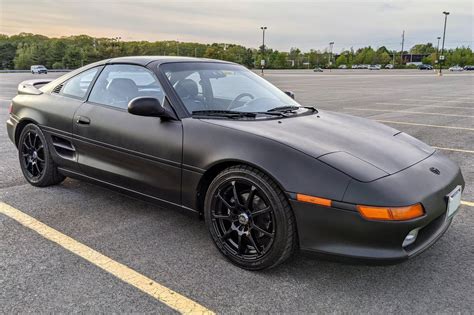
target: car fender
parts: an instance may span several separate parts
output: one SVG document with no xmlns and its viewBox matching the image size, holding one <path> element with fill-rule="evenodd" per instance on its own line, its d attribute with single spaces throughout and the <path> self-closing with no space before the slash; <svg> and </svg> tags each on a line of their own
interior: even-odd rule
<svg viewBox="0 0 474 315">
<path fill-rule="evenodd" d="M 247 132 L 210 123 L 205 120 L 188 118 L 183 120 L 184 137 L 183 142 L 183 205 L 188 207 L 195 208 L 197 203 L 196 196 L 201 178 L 206 171 L 219 164 L 240 163 L 254 166 L 273 178 L 285 192 L 300 193 L 336 200 L 341 200 L 351 178 L 345 174 L 307 154 L 279 142 Z"/>
</svg>

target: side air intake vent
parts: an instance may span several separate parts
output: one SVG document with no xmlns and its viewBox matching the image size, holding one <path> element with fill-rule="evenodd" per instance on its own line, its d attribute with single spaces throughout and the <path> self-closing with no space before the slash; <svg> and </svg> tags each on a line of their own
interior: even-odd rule
<svg viewBox="0 0 474 315">
<path fill-rule="evenodd" d="M 57 86 L 51 91 L 54 93 L 59 93 L 61 90 L 63 86 L 63 84 L 61 84 Z"/>
</svg>

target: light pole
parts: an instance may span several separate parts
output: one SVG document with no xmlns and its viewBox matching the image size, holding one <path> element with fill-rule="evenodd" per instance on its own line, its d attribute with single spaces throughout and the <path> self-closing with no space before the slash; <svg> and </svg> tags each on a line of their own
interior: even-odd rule
<svg viewBox="0 0 474 315">
<path fill-rule="evenodd" d="M 445 16 L 444 27 L 442 45 L 440 58 L 442 58 L 441 62 L 439 62 L 439 74 L 441 77 L 442 73 L 442 64 L 444 64 L 444 59 L 445 59 L 444 55 L 444 51 L 445 37 L 446 31 L 447 17 L 450 13 L 446 11 L 443 12 L 443 13 Z"/>
<path fill-rule="evenodd" d="M 439 63 L 439 43 L 441 38 L 439 35 L 437 38 L 437 42 L 436 57 L 436 62 Z"/>
<path fill-rule="evenodd" d="M 330 49 L 329 64 L 329 69 L 331 73 L 332 60 L 332 58 L 333 48 L 334 42 L 330 42 L 329 45 Z"/>
<path fill-rule="evenodd" d="M 263 26 L 259 28 L 262 30 L 262 53 L 261 68 L 261 72 L 262 76 L 264 75 L 265 59 L 265 32 L 267 28 L 266 26 Z"/>
</svg>

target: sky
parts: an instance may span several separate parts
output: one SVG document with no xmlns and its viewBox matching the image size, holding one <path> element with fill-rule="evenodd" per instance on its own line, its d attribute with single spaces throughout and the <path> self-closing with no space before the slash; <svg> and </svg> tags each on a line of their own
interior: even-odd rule
<svg viewBox="0 0 474 315">
<path fill-rule="evenodd" d="M 437 36 L 442 36 L 444 20 L 443 11 L 449 11 L 446 35 L 446 47 L 474 46 L 474 0 L 344 0 L 312 0 L 277 1 L 265 0 L 52 0 L 0 0 L 0 33 L 11 35 L 22 32 L 35 33 L 55 37 L 84 34 L 99 37 L 120 37 L 123 41 L 140 40 L 177 40 L 186 42 L 221 43 L 234 43 L 256 48 L 260 46 L 262 41 L 261 26 L 267 26 L 265 45 L 275 49 L 287 51 L 292 47 L 297 47 L 305 51 L 312 49 L 326 49 L 329 42 L 334 42 L 334 51 L 371 45 L 375 47 L 385 46 L 390 49 L 400 49 L 402 31 L 405 30 L 405 48 L 420 43 L 433 42 L 436 46 Z"/>
</svg>

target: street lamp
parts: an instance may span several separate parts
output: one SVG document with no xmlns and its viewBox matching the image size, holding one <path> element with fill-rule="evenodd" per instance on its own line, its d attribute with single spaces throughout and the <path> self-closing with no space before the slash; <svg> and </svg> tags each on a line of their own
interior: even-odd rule
<svg viewBox="0 0 474 315">
<path fill-rule="evenodd" d="M 439 62 L 439 43 L 441 38 L 439 35 L 437 38 L 437 43 L 436 58 L 436 62 L 440 63 Z"/>
<path fill-rule="evenodd" d="M 444 55 L 444 51 L 445 37 L 446 31 L 447 17 L 450 13 L 446 11 L 443 12 L 443 13 L 445 16 L 444 27 L 442 45 L 441 54 L 440 58 L 442 59 L 440 63 L 439 61 L 439 74 L 441 77 L 442 73 L 442 64 L 444 64 L 444 59 L 445 59 Z"/>
<path fill-rule="evenodd" d="M 261 68 L 261 72 L 262 76 L 264 75 L 265 57 L 265 30 L 268 28 L 265 26 L 260 27 L 260 28 L 262 31 L 262 53 Z"/>
<path fill-rule="evenodd" d="M 332 62 L 332 58 L 333 48 L 334 42 L 330 42 L 329 45 L 330 49 L 329 64 L 329 70 L 331 71 Z"/>
</svg>

